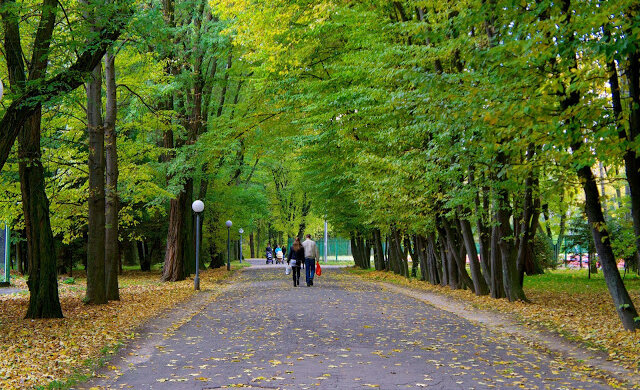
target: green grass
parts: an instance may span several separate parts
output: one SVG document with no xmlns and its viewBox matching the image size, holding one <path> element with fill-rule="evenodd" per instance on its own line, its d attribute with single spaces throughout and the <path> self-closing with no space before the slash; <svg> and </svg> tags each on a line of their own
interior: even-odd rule
<svg viewBox="0 0 640 390">
<path fill-rule="evenodd" d="M 597 274 L 592 274 L 589 280 L 587 269 L 577 270 L 572 270 L 562 269 L 560 270 L 548 270 L 543 275 L 525 276 L 524 283 L 525 288 L 534 290 L 559 292 L 571 294 L 589 291 L 606 292 L 607 290 L 602 271 L 600 269 Z M 627 289 L 631 291 L 636 291 L 640 290 L 640 275 L 627 273 L 624 280 Z"/>
<path fill-rule="evenodd" d="M 244 268 L 249 267 L 252 265 L 247 261 L 243 261 L 241 264 L 238 259 L 233 261 L 231 261 L 230 264 L 232 267 L 233 268 Z"/>
<path fill-rule="evenodd" d="M 350 260 L 341 260 L 337 261 L 333 260 L 330 260 L 327 262 L 320 261 L 320 265 L 341 265 L 352 266 L 355 264 L 354 261 Z"/>
</svg>

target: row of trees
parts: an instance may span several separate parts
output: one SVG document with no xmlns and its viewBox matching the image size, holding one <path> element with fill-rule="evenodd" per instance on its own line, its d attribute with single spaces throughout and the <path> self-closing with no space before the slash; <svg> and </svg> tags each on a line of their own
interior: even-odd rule
<svg viewBox="0 0 640 390">
<path fill-rule="evenodd" d="M 407 252 L 420 264 L 422 277 L 431 283 L 471 289 L 475 294 L 526 301 L 523 285 L 524 275 L 536 272 L 534 244 L 539 232 L 563 236 L 571 197 L 582 202 L 609 291 L 624 328 L 632 330 L 639 326 L 638 315 L 618 271 L 617 258 L 637 259 L 640 246 L 640 179 L 637 137 L 640 130 L 640 53 L 635 32 L 639 22 L 637 1 L 428 1 L 319 2 L 293 1 L 258 2 L 217 0 L 222 15 L 232 23 L 236 44 L 248 53 L 244 57 L 265 75 L 261 82 L 273 91 L 273 103 L 286 108 L 290 123 L 304 131 L 301 137 L 305 182 L 310 183 L 312 202 L 345 232 L 351 233 L 357 263 L 367 265 L 357 254 L 373 247 L 375 267 L 409 275 Z M 601 181 L 611 177 L 621 208 L 612 202 L 604 208 L 594 167 L 600 164 L 607 172 Z M 633 229 L 625 243 L 611 233 L 612 220 Z M 388 236 L 388 257 L 383 256 L 381 241 Z"/>
<path fill-rule="evenodd" d="M 527 300 L 522 286 L 525 275 L 540 272 L 539 243 L 553 239 L 557 250 L 566 232 L 570 210 L 584 210 L 609 290 L 625 329 L 638 328 L 637 313 L 616 267 L 618 257 L 638 264 L 640 241 L 640 176 L 636 137 L 640 129 L 640 57 L 634 32 L 638 27 L 638 9 L 635 1 L 430 1 L 170 0 L 139 2 L 92 0 L 77 2 L 1 1 L 3 55 L 0 70 L 8 72 L 10 94 L 3 100 L 0 151 L 2 210 L 25 232 L 32 306 L 28 317 L 59 316 L 54 241 L 68 246 L 86 240 L 87 302 L 100 303 L 117 298 L 117 265 L 122 254 L 137 253 L 146 269 L 149 257 L 164 261 L 163 281 L 181 280 L 194 270 L 192 200 L 205 200 L 203 251 L 215 266 L 223 263 L 227 218 L 261 244 L 266 238 L 280 242 L 318 226 L 321 215 L 351 238 L 356 265 L 369 268 L 369 252 L 374 251 L 374 268 L 418 276 L 429 282 L 512 300 Z M 407 254 L 416 260 L 409 269 Z"/>
<path fill-rule="evenodd" d="M 78 2 L 8 0 L 0 2 L 3 42 L 0 75 L 7 75 L 8 92 L 1 104 L 0 170 L 1 213 L 21 234 L 19 264 L 29 273 L 30 305 L 26 316 L 30 318 L 62 317 L 57 288 L 57 273 L 70 272 L 79 260 L 87 269 L 86 303 L 101 304 L 118 298 L 118 270 L 137 257 L 143 270 L 149 270 L 152 262 L 163 262 L 163 281 L 182 280 L 194 271 L 194 220 L 191 210 L 192 200 L 203 199 L 206 205 L 202 253 L 209 258 L 211 268 L 225 264 L 227 218 L 248 232 L 252 249 L 270 240 L 281 242 L 319 221 L 310 214 L 310 204 L 298 183 L 299 174 L 290 157 L 284 155 L 281 134 L 262 125 L 282 112 L 266 106 L 264 91 L 252 81 L 253 70 L 232 45 L 233 35 L 223 32 L 229 26 L 205 0 L 135 2 L 111 0 L 89 0 Z"/>
</svg>

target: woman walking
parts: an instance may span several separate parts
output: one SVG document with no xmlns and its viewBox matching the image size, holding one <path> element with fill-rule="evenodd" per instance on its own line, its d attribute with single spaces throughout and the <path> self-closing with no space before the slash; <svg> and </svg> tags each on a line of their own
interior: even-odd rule
<svg viewBox="0 0 640 390">
<path fill-rule="evenodd" d="M 302 246 L 298 237 L 296 237 L 289 251 L 288 252 L 287 263 L 291 266 L 292 272 L 293 283 L 294 287 L 299 286 L 300 270 L 301 265 L 304 261 L 304 249 Z"/>
</svg>

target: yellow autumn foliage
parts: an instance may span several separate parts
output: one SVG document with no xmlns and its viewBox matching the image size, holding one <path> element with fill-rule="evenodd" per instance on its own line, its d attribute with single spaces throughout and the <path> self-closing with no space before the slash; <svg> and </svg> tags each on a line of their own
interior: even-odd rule
<svg viewBox="0 0 640 390">
<path fill-rule="evenodd" d="M 76 278 L 74 284 L 59 283 L 61 305 L 65 318 L 40 320 L 24 319 L 29 299 L 28 294 L 0 295 L 0 374 L 0 389 L 19 389 L 45 385 L 52 381 L 62 381 L 74 374 L 89 374 L 94 365 L 90 364 L 125 340 L 134 336 L 137 327 L 162 311 L 186 300 L 194 294 L 192 278 L 176 283 L 162 283 L 158 272 L 125 271 L 120 277 L 120 301 L 112 301 L 105 305 L 87 305 L 82 302 L 86 287 L 86 278 Z M 201 276 L 201 290 L 211 290 L 216 288 L 216 282 L 226 277 L 229 273 L 224 269 L 202 271 Z M 24 278 L 16 278 L 13 283 L 18 287 L 27 288 Z"/>
</svg>

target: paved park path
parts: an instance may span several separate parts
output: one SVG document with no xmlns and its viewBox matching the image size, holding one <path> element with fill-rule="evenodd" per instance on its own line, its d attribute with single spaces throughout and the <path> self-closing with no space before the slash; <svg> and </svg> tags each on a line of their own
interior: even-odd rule
<svg viewBox="0 0 640 390">
<path fill-rule="evenodd" d="M 196 310 L 183 308 L 182 319 L 176 323 L 176 312 L 153 322 L 155 327 L 130 344 L 93 380 L 80 387 L 152 389 L 211 389 L 240 387 L 259 389 L 398 389 L 421 388 L 448 389 L 522 388 L 537 389 L 594 389 L 609 388 L 605 383 L 588 376 L 587 371 L 575 371 L 550 355 L 475 323 L 382 286 L 360 280 L 343 270 L 326 268 L 313 287 L 294 287 L 280 266 L 246 268 L 232 279 L 221 294 L 206 299 L 206 293 L 200 293 Z"/>
</svg>

